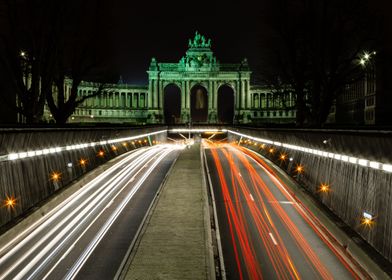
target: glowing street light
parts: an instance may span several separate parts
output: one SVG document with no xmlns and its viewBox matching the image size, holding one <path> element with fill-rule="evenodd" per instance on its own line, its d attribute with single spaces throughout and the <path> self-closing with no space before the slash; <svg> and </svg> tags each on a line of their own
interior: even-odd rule
<svg viewBox="0 0 392 280">
<path fill-rule="evenodd" d="M 127 147 L 128 144 L 125 142 L 124 142 L 121 144 L 125 147 Z"/>
<path fill-rule="evenodd" d="M 269 153 L 273 154 L 274 153 L 274 149 L 272 148 L 270 148 L 269 151 Z"/>
<path fill-rule="evenodd" d="M 285 154 L 281 154 L 280 156 L 280 160 L 284 161 L 285 159 L 286 161 L 287 155 Z"/>
<path fill-rule="evenodd" d="M 370 56 L 368 53 L 365 53 L 363 57 L 365 60 L 369 60 Z"/>
<path fill-rule="evenodd" d="M 116 151 L 117 149 L 117 147 L 113 145 L 111 147 L 112 151 Z"/>
</svg>

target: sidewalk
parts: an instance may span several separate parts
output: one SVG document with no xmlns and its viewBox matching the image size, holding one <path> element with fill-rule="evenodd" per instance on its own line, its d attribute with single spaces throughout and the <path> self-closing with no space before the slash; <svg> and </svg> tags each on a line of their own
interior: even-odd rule
<svg viewBox="0 0 392 280">
<path fill-rule="evenodd" d="M 129 258 L 127 271 L 125 279 L 129 280 L 168 279 L 211 279 L 211 266 L 212 252 L 208 244 L 211 244 L 208 232 L 210 230 L 205 186 L 202 178 L 200 152 L 200 145 L 195 144 L 189 149 L 184 149 L 179 157 L 167 179 L 152 210 Z"/>
</svg>

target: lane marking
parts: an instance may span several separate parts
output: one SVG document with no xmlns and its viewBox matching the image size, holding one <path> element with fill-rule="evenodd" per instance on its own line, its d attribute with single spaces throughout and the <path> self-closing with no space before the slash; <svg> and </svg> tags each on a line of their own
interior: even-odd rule
<svg viewBox="0 0 392 280">
<path fill-rule="evenodd" d="M 275 246 L 279 245 L 278 244 L 275 239 L 272 233 L 270 232 L 269 234 Z"/>
<path fill-rule="evenodd" d="M 253 194 L 249 194 L 252 201 L 254 201 L 254 199 L 252 195 Z"/>
<path fill-rule="evenodd" d="M 291 204 L 289 205 L 297 204 L 295 202 L 291 201 L 269 201 L 270 204 L 278 203 L 281 204 Z"/>
</svg>

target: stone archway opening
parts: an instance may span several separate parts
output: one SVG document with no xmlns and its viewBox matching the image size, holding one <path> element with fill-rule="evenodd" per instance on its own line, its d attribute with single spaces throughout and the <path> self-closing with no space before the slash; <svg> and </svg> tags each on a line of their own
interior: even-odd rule
<svg viewBox="0 0 392 280">
<path fill-rule="evenodd" d="M 177 85 L 173 84 L 168 84 L 164 89 L 164 113 L 165 123 L 168 124 L 175 124 L 180 123 L 181 105 L 181 91 L 179 87 Z"/>
<path fill-rule="evenodd" d="M 234 119 L 234 90 L 228 85 L 223 85 L 219 87 L 218 92 L 217 108 L 218 110 L 218 119 L 219 123 L 232 124 Z"/>
<path fill-rule="evenodd" d="M 202 123 L 207 122 L 208 114 L 208 94 L 206 88 L 200 85 L 197 85 L 191 88 L 191 121 L 194 123 Z"/>
</svg>

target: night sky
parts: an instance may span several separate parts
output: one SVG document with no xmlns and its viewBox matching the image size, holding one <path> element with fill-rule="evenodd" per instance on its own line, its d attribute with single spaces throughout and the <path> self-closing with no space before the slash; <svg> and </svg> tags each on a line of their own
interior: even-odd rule
<svg viewBox="0 0 392 280">
<path fill-rule="evenodd" d="M 232 4 L 228 2 L 198 1 L 180 3 L 165 1 L 154 3 L 147 1 L 130 1 L 122 0 L 117 2 L 110 8 L 112 13 L 105 24 L 112 42 L 107 46 L 111 49 L 113 68 L 123 76 L 124 81 L 136 84 L 144 84 L 148 81 L 146 72 L 152 56 L 157 58 L 158 62 L 178 62 L 187 50 L 188 39 L 193 37 L 196 30 L 212 40 L 212 48 L 218 60 L 223 63 L 240 62 L 242 58 L 247 57 L 251 65 L 258 64 L 259 43 L 262 36 L 258 30 L 259 23 L 262 12 L 262 1 L 243 1 L 239 4 Z"/>
</svg>

